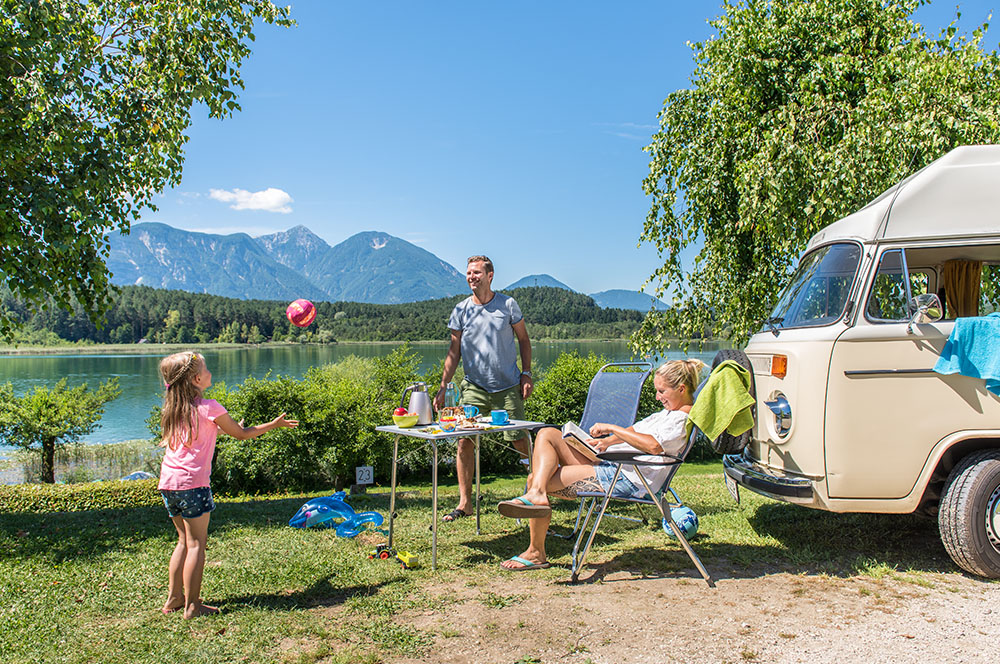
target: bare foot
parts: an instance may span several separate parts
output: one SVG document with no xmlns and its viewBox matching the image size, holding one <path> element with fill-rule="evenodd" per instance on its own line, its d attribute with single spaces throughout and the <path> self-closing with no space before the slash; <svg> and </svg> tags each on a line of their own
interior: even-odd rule
<svg viewBox="0 0 1000 664">
<path fill-rule="evenodd" d="M 185 610 L 184 618 L 188 619 L 200 616 L 218 614 L 220 610 L 216 607 L 210 606 L 199 602 L 199 603 L 191 605 Z"/>
<path fill-rule="evenodd" d="M 184 609 L 185 605 L 183 598 L 182 598 L 176 602 L 174 601 L 168 600 L 161 609 L 161 612 L 165 615 Z"/>
</svg>

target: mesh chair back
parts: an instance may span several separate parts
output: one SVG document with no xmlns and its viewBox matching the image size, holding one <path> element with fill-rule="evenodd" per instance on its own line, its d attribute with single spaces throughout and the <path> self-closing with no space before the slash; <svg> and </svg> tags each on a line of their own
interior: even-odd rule
<svg viewBox="0 0 1000 664">
<path fill-rule="evenodd" d="M 651 364 L 647 362 L 639 363 L 613 363 L 603 366 L 591 381 L 580 425 L 587 432 L 594 423 L 601 422 L 627 427 L 634 423 L 642 387 L 652 368 Z"/>
</svg>

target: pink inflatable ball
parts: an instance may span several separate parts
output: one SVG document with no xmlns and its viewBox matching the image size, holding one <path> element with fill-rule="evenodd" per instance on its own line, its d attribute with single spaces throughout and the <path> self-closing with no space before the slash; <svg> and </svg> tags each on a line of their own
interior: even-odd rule
<svg viewBox="0 0 1000 664">
<path fill-rule="evenodd" d="M 310 301 L 303 299 L 298 299 L 288 305 L 286 312 L 286 316 L 291 323 L 299 327 L 305 327 L 312 323 L 316 317 L 316 308 Z"/>
</svg>

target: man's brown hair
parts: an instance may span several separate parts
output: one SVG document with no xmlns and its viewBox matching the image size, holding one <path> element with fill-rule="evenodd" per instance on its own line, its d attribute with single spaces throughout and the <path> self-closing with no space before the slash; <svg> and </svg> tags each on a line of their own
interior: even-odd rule
<svg viewBox="0 0 1000 664">
<path fill-rule="evenodd" d="M 490 273 L 494 273 L 494 267 L 492 261 L 486 256 L 482 255 L 470 256 L 467 261 L 467 265 L 473 262 L 483 262 L 486 272 Z"/>
</svg>

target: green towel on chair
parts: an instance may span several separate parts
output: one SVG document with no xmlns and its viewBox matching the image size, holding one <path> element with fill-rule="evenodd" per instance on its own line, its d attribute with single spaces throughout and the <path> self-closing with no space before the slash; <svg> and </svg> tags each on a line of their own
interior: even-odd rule
<svg viewBox="0 0 1000 664">
<path fill-rule="evenodd" d="M 754 420 L 751 408 L 756 402 L 749 392 L 751 376 L 748 370 L 732 360 L 728 360 L 719 364 L 712 372 L 697 398 L 688 415 L 687 430 L 689 434 L 693 426 L 697 426 L 710 440 L 715 441 L 724 431 L 736 437 L 753 427 Z"/>
</svg>

